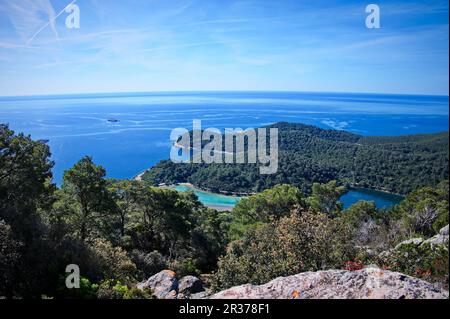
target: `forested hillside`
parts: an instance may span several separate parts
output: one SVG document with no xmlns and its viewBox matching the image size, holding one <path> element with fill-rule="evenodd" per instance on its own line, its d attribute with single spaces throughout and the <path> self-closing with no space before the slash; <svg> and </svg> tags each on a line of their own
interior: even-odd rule
<svg viewBox="0 0 450 319">
<path fill-rule="evenodd" d="M 65 172 L 61 188 L 52 183 L 52 164 L 49 147 L 42 141 L 33 141 L 28 135 L 16 134 L 5 125 L 0 125 L 0 298 L 101 298 L 116 299 L 155 298 L 155 290 L 138 287 L 138 283 L 165 269 L 171 269 L 179 276 L 191 275 L 202 276 L 210 292 L 245 283 L 260 284 L 279 276 L 287 276 L 302 272 L 329 269 L 357 269 L 374 264 L 440 284 L 448 289 L 448 242 L 424 241 L 445 229 L 449 222 L 449 184 L 446 178 L 435 187 L 425 187 L 410 193 L 401 204 L 389 211 L 377 210 L 373 202 L 360 201 L 344 211 L 339 199 L 346 189 L 334 180 L 325 184 L 314 183 L 307 193 L 291 185 L 279 185 L 255 195 L 242 199 L 231 212 L 221 212 L 204 207 L 192 192 L 184 193 L 153 187 L 146 182 L 106 179 L 106 170 L 87 155 Z M 75 264 L 80 268 L 80 289 L 68 289 L 66 266 Z M 350 146 L 355 143 L 353 135 L 341 132 L 326 131 L 335 142 Z M 330 143 L 329 154 L 337 154 L 336 143 Z M 410 241 L 396 249 L 403 240 L 419 237 L 419 241 Z M 318 138 L 308 138 L 312 145 L 322 141 Z M 322 131 L 311 127 L 309 133 Z M 298 135 L 307 135 L 304 130 L 299 130 Z"/>
<path fill-rule="evenodd" d="M 258 169 L 259 165 L 201 164 L 175 164 L 169 161 L 162 161 L 145 173 L 143 179 L 154 184 L 163 183 L 169 184 L 183 182 L 189 182 L 200 188 L 216 191 L 254 193 L 284 183 L 297 186 L 304 192 L 308 193 L 313 182 L 325 183 L 331 180 L 337 180 L 348 185 L 383 190 L 400 194 L 404 194 L 421 187 L 435 185 L 448 176 L 448 154 L 449 137 L 448 132 L 433 134 L 392 137 L 366 137 L 343 131 L 329 130 L 301 124 L 278 123 L 267 127 L 275 127 L 279 129 L 279 164 L 278 173 L 271 175 L 260 175 Z"/>
</svg>

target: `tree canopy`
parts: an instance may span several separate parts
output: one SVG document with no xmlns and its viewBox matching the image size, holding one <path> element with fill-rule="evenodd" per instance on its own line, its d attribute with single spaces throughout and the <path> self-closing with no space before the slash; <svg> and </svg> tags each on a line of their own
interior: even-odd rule
<svg viewBox="0 0 450 319">
<path fill-rule="evenodd" d="M 343 184 L 365 188 L 371 188 L 401 194 L 405 194 L 424 186 L 435 186 L 441 181 L 448 178 L 449 139 L 448 132 L 406 136 L 384 137 L 367 137 L 343 131 L 327 130 L 313 126 L 283 122 L 267 126 L 267 128 L 279 128 L 279 165 L 277 173 L 270 175 L 259 175 L 258 164 L 235 165 L 229 164 L 209 164 L 173 163 L 167 160 L 162 161 L 150 169 L 143 175 L 143 179 L 155 185 L 162 183 L 170 184 L 188 182 L 205 190 L 248 193 L 259 192 L 279 184 L 288 184 L 298 187 L 304 194 L 310 194 L 312 183 L 326 183 L 332 180 L 336 180 Z"/>
</svg>

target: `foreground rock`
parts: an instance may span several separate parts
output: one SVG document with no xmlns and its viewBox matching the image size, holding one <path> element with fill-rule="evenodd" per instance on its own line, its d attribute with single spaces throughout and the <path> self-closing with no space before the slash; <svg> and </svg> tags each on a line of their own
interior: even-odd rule
<svg viewBox="0 0 450 319">
<path fill-rule="evenodd" d="M 178 291 L 178 281 L 175 272 L 168 270 L 164 270 L 149 278 L 148 280 L 138 284 L 137 288 L 142 290 L 149 287 L 152 291 L 154 296 L 159 299 L 172 299 L 176 298 Z"/>
<path fill-rule="evenodd" d="M 181 278 L 179 282 L 178 290 L 179 294 L 188 295 L 199 293 L 204 291 L 203 285 L 202 281 L 198 278 L 194 276 L 186 276 L 182 278 Z"/>
<path fill-rule="evenodd" d="M 137 288 L 142 290 L 147 288 L 151 289 L 154 296 L 159 299 L 184 299 L 193 296 L 197 296 L 197 298 L 204 296 L 204 294 L 201 294 L 204 290 L 202 281 L 196 277 L 192 276 L 188 276 L 182 277 L 179 281 L 177 278 L 176 273 L 170 270 L 164 270 L 154 275 L 147 280 L 138 284 L 137 283 Z"/>
<path fill-rule="evenodd" d="M 258 286 L 248 284 L 231 288 L 213 295 L 211 299 L 448 299 L 449 295 L 447 291 L 438 288 L 427 282 L 399 273 L 373 268 L 367 268 L 356 271 L 334 270 L 302 273 L 293 276 L 277 278 L 266 284 Z"/>
</svg>

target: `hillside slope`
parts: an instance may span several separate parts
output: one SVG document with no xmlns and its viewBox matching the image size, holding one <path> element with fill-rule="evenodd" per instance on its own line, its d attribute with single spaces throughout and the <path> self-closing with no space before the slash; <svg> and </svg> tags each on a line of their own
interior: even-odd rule
<svg viewBox="0 0 450 319">
<path fill-rule="evenodd" d="M 281 122 L 267 127 L 275 127 L 279 129 L 279 164 L 278 173 L 271 175 L 259 175 L 259 164 L 240 165 L 232 164 L 175 164 L 168 160 L 162 161 L 150 169 L 143 175 L 143 179 L 154 184 L 189 182 L 198 187 L 212 191 L 239 192 L 258 192 L 281 183 L 293 184 L 307 194 L 313 182 L 325 182 L 336 180 L 354 186 L 377 189 L 403 194 L 424 186 L 433 186 L 448 177 L 448 154 L 449 137 L 448 132 L 394 137 L 366 137 L 348 132 L 322 129 L 314 126 Z"/>
</svg>

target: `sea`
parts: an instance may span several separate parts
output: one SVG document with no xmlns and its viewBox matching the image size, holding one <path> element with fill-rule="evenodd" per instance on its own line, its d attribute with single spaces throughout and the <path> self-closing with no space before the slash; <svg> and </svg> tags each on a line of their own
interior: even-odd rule
<svg viewBox="0 0 450 319">
<path fill-rule="evenodd" d="M 441 96 L 335 93 L 281 92 L 155 92 L 151 93 L 118 93 L 42 96 L 0 97 L 0 123 L 6 123 L 16 132 L 23 132 L 34 139 L 47 140 L 52 152 L 54 180 L 59 185 L 64 172 L 85 155 L 92 156 L 95 162 L 106 168 L 108 177 L 124 179 L 132 178 L 161 160 L 169 158 L 171 144 L 170 133 L 175 128 L 192 129 L 192 120 L 201 119 L 203 128 L 254 128 L 282 121 L 309 124 L 328 129 L 343 130 L 363 135 L 390 136 L 449 131 L 449 96 Z M 374 200 L 378 207 L 390 207 L 401 199 L 388 197 L 383 193 L 354 189 L 342 197 L 345 207 L 360 199 Z M 225 199 L 225 205 L 231 205 L 229 199 Z M 223 199 L 218 197 L 217 204 L 221 204 Z"/>
</svg>

